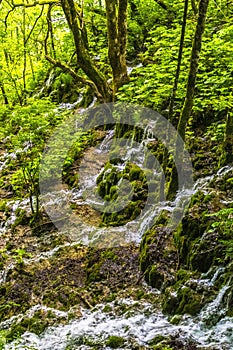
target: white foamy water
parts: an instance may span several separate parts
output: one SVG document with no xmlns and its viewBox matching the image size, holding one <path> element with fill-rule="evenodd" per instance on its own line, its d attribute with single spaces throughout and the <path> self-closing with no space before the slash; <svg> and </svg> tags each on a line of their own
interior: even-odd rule
<svg viewBox="0 0 233 350">
<path fill-rule="evenodd" d="M 31 209 L 30 206 L 30 202 L 29 198 L 25 198 L 27 199 L 21 200 L 10 201 L 7 203 L 7 207 L 11 209 L 11 212 L 9 216 L 5 221 L 0 223 L 0 234 L 5 233 L 7 229 L 11 227 L 16 222 L 17 218 L 17 212 L 20 210 L 24 210 L 28 213 L 30 213 Z"/>
<path fill-rule="evenodd" d="M 27 141 L 23 143 L 23 148 L 18 149 L 13 152 L 4 152 L 0 157 L 0 171 L 1 171 L 6 168 L 10 161 L 13 160 L 17 160 L 18 156 L 23 154 L 27 152 L 33 145 L 31 141 Z"/>
<path fill-rule="evenodd" d="M 27 332 L 18 340 L 5 346 L 5 350 L 15 349 L 22 350 L 27 346 L 39 350 L 65 350 L 67 345 L 71 342 L 79 339 L 84 336 L 91 339 L 95 342 L 103 344 L 101 348 L 105 349 L 105 342 L 108 337 L 113 335 L 122 337 L 127 341 L 135 341 L 139 344 L 150 348 L 149 344 L 152 339 L 158 335 L 162 335 L 166 336 L 179 334 L 180 338 L 196 341 L 200 347 L 208 349 L 211 345 L 216 349 L 223 349 L 228 350 L 232 349 L 233 341 L 233 318 L 223 318 L 212 327 L 208 328 L 202 318 L 204 313 L 210 313 L 213 306 L 218 307 L 224 290 L 221 290 L 215 300 L 204 308 L 199 317 L 193 318 L 184 316 L 179 325 L 173 325 L 168 320 L 156 307 L 149 303 L 143 302 L 136 302 L 130 299 L 123 299 L 108 304 L 110 311 L 104 312 L 105 305 L 98 305 L 92 310 L 88 310 L 82 309 L 82 317 L 72 321 L 67 324 L 49 328 L 40 336 Z M 120 309 L 127 310 L 123 312 Z"/>
</svg>

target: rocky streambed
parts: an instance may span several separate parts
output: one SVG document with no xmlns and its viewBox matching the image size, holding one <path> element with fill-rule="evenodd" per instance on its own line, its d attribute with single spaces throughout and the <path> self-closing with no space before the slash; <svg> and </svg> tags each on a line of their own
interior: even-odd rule
<svg viewBox="0 0 233 350">
<path fill-rule="evenodd" d="M 84 185 L 76 189 L 68 188 L 59 196 L 52 194 L 46 204 L 52 205 L 54 211 L 69 200 L 73 214 L 79 218 L 75 225 L 76 235 L 66 231 L 66 222 L 64 218 L 58 230 L 56 222 L 50 220 L 45 210 L 45 202 L 38 221 L 31 223 L 31 204 L 29 198 L 14 199 L 5 186 L 1 193 L 3 198 L 0 208 L 1 226 L 0 244 L 1 248 L 0 273 L 0 349 L 55 349 L 59 350 L 84 349 L 223 349 L 230 350 L 233 345 L 233 323 L 232 246 L 233 168 L 229 165 L 207 175 L 208 164 L 202 169 L 197 168 L 196 175 L 197 179 L 192 189 L 178 192 L 174 201 L 162 201 L 142 216 L 147 189 L 145 178 L 138 164 L 105 162 L 105 151 L 114 133 L 101 131 L 96 137 L 101 146 L 95 150 L 88 145 L 85 164 L 92 163 L 97 153 L 104 156 L 90 172 L 84 167 L 82 173 Z M 90 208 L 90 196 L 83 195 L 94 190 L 102 197 L 111 201 L 117 200 L 117 183 L 126 179 L 133 183 L 134 193 L 126 212 L 99 214 L 97 209 Z M 3 153 L 2 170 L 6 168 L 11 157 Z M 81 166 L 78 160 L 72 168 L 72 183 L 76 184 L 75 168 Z M 177 227 L 167 224 L 178 215 L 180 222 Z M 179 215 L 191 196 L 191 200 L 183 218 Z M 88 231 L 89 225 L 97 227 L 95 231 Z M 152 200 L 157 200 L 159 194 L 155 191 Z M 157 183 L 157 169 L 152 180 Z M 152 141 L 153 146 L 156 154 L 158 146 Z"/>
</svg>

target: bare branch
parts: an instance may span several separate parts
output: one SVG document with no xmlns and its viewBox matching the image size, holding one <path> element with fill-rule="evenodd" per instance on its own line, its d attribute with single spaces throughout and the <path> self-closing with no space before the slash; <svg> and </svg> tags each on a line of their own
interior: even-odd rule
<svg viewBox="0 0 233 350">
<path fill-rule="evenodd" d="M 38 21 L 41 17 L 43 13 L 44 9 L 44 5 L 42 5 L 42 7 L 41 11 L 39 15 L 36 19 L 31 29 L 29 34 L 28 35 L 28 36 L 25 41 L 25 45 L 26 45 L 36 25 Z"/>
<path fill-rule="evenodd" d="M 174 10 L 170 8 L 161 0 L 154 0 L 159 6 L 170 13 L 174 13 Z"/>
<path fill-rule="evenodd" d="M 8 25 L 7 24 L 7 22 L 8 18 L 10 14 L 14 9 L 15 8 L 11 8 L 8 12 L 6 16 L 4 22 L 6 30 Z"/>
<path fill-rule="evenodd" d="M 51 11 L 53 7 L 54 6 L 58 4 L 50 4 L 48 8 L 47 17 L 47 31 L 46 36 L 44 41 L 45 53 L 47 56 L 48 54 L 47 43 L 50 33 L 52 48 L 52 50 L 54 58 L 56 58 L 55 46 L 54 44 L 53 35 L 53 31 L 51 15 Z"/>
</svg>

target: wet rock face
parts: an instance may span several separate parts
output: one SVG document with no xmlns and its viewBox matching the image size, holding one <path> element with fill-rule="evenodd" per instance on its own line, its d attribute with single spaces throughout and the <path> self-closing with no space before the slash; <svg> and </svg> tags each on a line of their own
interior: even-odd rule
<svg viewBox="0 0 233 350">
<path fill-rule="evenodd" d="M 174 282 L 175 271 L 178 263 L 177 254 L 174 246 L 175 245 L 171 246 L 171 233 L 167 229 L 162 230 L 156 229 L 156 237 L 151 244 L 142 244 L 141 252 L 140 257 L 140 265 L 142 270 L 145 274 L 145 280 L 153 287 L 162 290 Z"/>
<path fill-rule="evenodd" d="M 197 191 L 193 196 L 188 209 L 178 228 L 174 231 L 169 230 L 166 226 L 168 213 L 161 214 L 154 226 L 144 235 L 140 249 L 140 268 L 144 272 L 147 283 L 153 287 L 163 291 L 163 299 L 162 303 L 163 311 L 168 314 L 186 314 L 195 315 L 202 309 L 205 304 L 213 299 L 222 284 L 226 284 L 230 280 L 229 273 L 225 273 L 224 278 L 211 287 L 201 283 L 201 274 L 206 273 L 211 268 L 217 268 L 221 264 L 226 267 L 231 260 L 230 253 L 227 253 L 226 245 L 223 241 L 226 234 L 230 235 L 230 220 L 228 226 L 222 227 L 220 220 L 230 207 L 233 191 L 232 170 L 225 169 L 213 178 L 205 189 Z M 230 210 L 226 217 L 229 221 L 230 214 Z M 229 297 L 228 304 L 233 300 Z M 223 211 L 223 214 L 217 214 Z"/>
</svg>

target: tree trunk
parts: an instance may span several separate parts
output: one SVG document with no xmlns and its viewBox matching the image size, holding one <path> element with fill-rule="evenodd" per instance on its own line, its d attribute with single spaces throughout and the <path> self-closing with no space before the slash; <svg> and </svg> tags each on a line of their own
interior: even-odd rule
<svg viewBox="0 0 233 350">
<path fill-rule="evenodd" d="M 106 0 L 106 15 L 107 19 L 108 39 L 108 54 L 113 76 L 113 96 L 121 86 L 129 81 L 129 78 L 127 72 L 126 56 L 127 34 L 127 10 L 128 0 Z"/>
<path fill-rule="evenodd" d="M 166 138 L 168 143 L 170 131 L 170 122 L 171 123 L 176 127 L 174 118 L 173 117 L 173 110 L 178 84 L 180 73 L 180 69 L 181 65 L 182 57 L 184 42 L 186 26 L 188 7 L 188 0 L 185 0 L 183 13 L 183 17 L 181 33 L 177 63 L 177 67 L 176 70 L 174 83 L 170 99 L 168 117 L 169 122 L 168 125 Z M 162 163 L 163 171 L 166 178 L 167 170 L 167 165 L 169 156 L 168 149 L 166 146 L 163 153 L 163 159 Z M 160 198 L 162 200 L 164 200 L 164 183 L 163 186 L 161 181 Z"/>
<path fill-rule="evenodd" d="M 112 93 L 103 74 L 98 70 L 91 58 L 89 54 L 83 41 L 82 34 L 82 29 L 79 17 L 76 10 L 75 5 L 73 0 L 61 0 L 61 4 L 66 18 L 74 39 L 75 46 L 77 59 L 77 62 L 79 66 L 85 73 L 94 83 L 103 99 L 104 102 L 108 102 L 112 100 Z"/>
<path fill-rule="evenodd" d="M 173 122 L 173 109 L 176 95 L 178 84 L 180 72 L 182 57 L 184 42 L 186 26 L 187 17 L 188 7 L 188 0 L 185 0 L 184 6 L 183 17 L 182 27 L 180 40 L 178 57 L 174 83 L 171 96 L 170 98 L 169 109 L 169 121 Z"/>
<path fill-rule="evenodd" d="M 0 87 L 4 101 L 4 104 L 6 105 L 10 104 L 9 103 L 6 93 L 4 86 L 2 81 L 0 81 Z"/>
<path fill-rule="evenodd" d="M 199 4 L 198 17 L 192 48 L 190 66 L 185 99 L 184 105 L 179 120 L 177 132 L 180 137 L 185 141 L 185 132 L 188 121 L 191 114 L 193 105 L 195 89 L 196 78 L 198 70 L 199 59 L 201 50 L 202 42 L 202 37 L 204 32 L 205 26 L 206 17 L 208 6 L 209 0 L 200 0 Z M 182 170 L 183 148 L 179 146 L 178 136 L 177 138 L 175 154 L 175 158 L 177 165 L 173 167 L 172 171 L 171 178 L 169 185 L 168 195 L 169 199 L 174 198 L 176 192 L 178 187 L 178 173 Z M 178 165 L 178 169 L 174 168 Z"/>
</svg>

